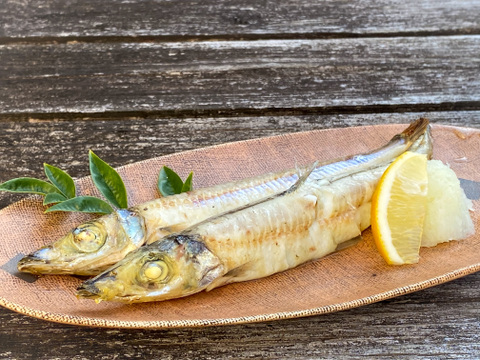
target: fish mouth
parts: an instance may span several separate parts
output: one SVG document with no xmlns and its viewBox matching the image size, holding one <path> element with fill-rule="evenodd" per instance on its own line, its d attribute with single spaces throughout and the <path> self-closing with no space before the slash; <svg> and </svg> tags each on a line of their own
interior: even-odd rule
<svg viewBox="0 0 480 360">
<path fill-rule="evenodd" d="M 76 297 L 79 298 L 83 298 L 96 299 L 100 298 L 100 290 L 93 284 L 89 284 L 88 281 L 79 286 L 77 289 Z"/>
<path fill-rule="evenodd" d="M 45 247 L 25 256 L 17 262 L 17 269 L 21 272 L 26 272 L 39 275 L 44 274 L 63 274 L 68 273 L 67 271 L 69 263 L 68 263 L 67 259 L 61 259 L 65 261 L 61 261 L 59 258 L 59 252 L 51 247 Z"/>
<path fill-rule="evenodd" d="M 122 293 L 124 289 L 123 283 L 116 280 L 114 276 L 108 276 L 104 276 L 98 277 L 93 278 L 86 281 L 77 288 L 76 298 L 81 298 L 94 299 L 98 302 L 102 300 L 112 300 Z"/>
<path fill-rule="evenodd" d="M 76 297 L 79 299 L 89 299 L 94 300 L 97 304 L 104 300 L 120 302 L 127 303 L 138 301 L 139 296 L 129 295 L 124 295 L 126 296 L 118 295 L 107 296 L 93 284 L 86 284 L 84 283 L 77 288 Z"/>
<path fill-rule="evenodd" d="M 21 272 L 26 272 L 34 274 L 39 274 L 44 273 L 45 265 L 49 264 L 49 261 L 44 259 L 37 256 L 33 253 L 23 257 L 17 264 L 17 269 Z"/>
</svg>

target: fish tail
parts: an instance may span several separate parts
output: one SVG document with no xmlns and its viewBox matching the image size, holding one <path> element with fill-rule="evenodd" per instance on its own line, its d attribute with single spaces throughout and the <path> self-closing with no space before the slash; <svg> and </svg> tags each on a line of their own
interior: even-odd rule
<svg viewBox="0 0 480 360">
<path fill-rule="evenodd" d="M 423 134 L 426 132 L 429 126 L 429 120 L 426 118 L 419 118 L 408 126 L 402 133 L 396 135 L 392 138 L 390 142 L 394 142 L 401 141 L 407 144 L 411 144 Z"/>
</svg>

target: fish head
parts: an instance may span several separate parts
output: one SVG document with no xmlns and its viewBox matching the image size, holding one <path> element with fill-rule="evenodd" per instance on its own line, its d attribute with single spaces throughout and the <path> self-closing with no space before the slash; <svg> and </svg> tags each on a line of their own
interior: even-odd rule
<svg viewBox="0 0 480 360">
<path fill-rule="evenodd" d="M 114 263 L 123 258 L 125 254 L 141 246 L 144 241 L 144 227 L 142 219 L 134 213 L 128 210 L 121 210 L 85 223 L 80 225 L 52 244 L 43 247 L 21 259 L 17 265 L 19 271 L 28 272 L 36 274 L 62 274 L 95 275 L 104 270 Z"/>
<path fill-rule="evenodd" d="M 77 297 L 94 299 L 98 302 L 102 300 L 110 300 L 131 303 L 136 302 L 159 301 L 186 296 L 202 291 L 214 280 L 224 274 L 224 267 L 218 257 L 214 255 L 198 237 L 187 235 L 172 235 L 164 239 L 143 247 L 129 254 L 121 261 L 95 278 L 88 280 L 78 288 Z"/>
</svg>

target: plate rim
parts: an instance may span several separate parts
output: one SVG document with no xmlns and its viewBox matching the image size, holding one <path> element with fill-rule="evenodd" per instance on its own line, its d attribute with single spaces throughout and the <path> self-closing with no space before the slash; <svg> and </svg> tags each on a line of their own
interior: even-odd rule
<svg viewBox="0 0 480 360">
<path fill-rule="evenodd" d="M 422 290 L 454 280 L 464 276 L 472 274 L 480 270 L 480 262 L 469 266 L 454 270 L 439 276 L 369 296 L 344 302 L 308 309 L 292 311 L 271 313 L 240 317 L 208 319 L 164 320 L 140 321 L 124 321 L 105 319 L 101 319 L 90 317 L 49 312 L 41 310 L 37 310 L 21 305 L 16 304 L 0 296 L 0 305 L 10 310 L 39 319 L 63 324 L 104 328 L 129 329 L 159 329 L 176 328 L 201 327 L 255 323 L 278 320 L 290 319 L 320 315 L 351 309 Z"/>
<path fill-rule="evenodd" d="M 161 320 L 141 321 L 104 319 L 86 316 L 58 313 L 35 309 L 31 307 L 18 304 L 0 296 L 0 305 L 10 310 L 39 319 L 69 325 L 124 329 L 159 329 L 197 327 L 244 324 L 305 317 L 320 315 L 351 309 L 411 293 L 448 282 L 473 273 L 480 271 L 480 262 L 468 266 L 453 270 L 438 276 L 371 295 L 343 302 L 306 309 L 266 313 L 248 316 L 208 319 Z M 380 127 L 384 128 L 406 126 L 404 123 L 365 125 L 320 129 L 294 132 L 264 137 L 228 142 L 190 150 L 153 157 L 117 167 L 114 169 L 122 171 L 128 170 L 129 167 L 154 160 L 180 154 L 190 154 L 199 151 L 206 151 L 216 148 L 234 145 L 240 143 L 246 143 L 262 141 L 303 134 L 310 134 L 335 130 L 339 131 L 351 128 L 371 128 Z M 479 128 L 431 123 L 431 127 L 438 128 L 472 130 L 480 134 Z M 37 199 L 39 195 L 30 195 L 0 209 L 0 214 L 14 206 Z M 85 176 L 75 180 L 76 183 L 84 185 L 85 182 L 91 181 L 91 176 Z"/>
</svg>

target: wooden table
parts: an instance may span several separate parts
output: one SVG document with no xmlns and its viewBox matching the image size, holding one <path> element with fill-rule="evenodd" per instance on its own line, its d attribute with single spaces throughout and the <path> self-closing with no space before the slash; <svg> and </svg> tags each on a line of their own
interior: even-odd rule
<svg viewBox="0 0 480 360">
<path fill-rule="evenodd" d="M 423 114 L 434 123 L 480 127 L 480 1 L 432 0 L 291 1 L 229 0 L 178 1 L 158 0 L 133 1 L 57 0 L 18 1 L 3 0 L 0 7 L 0 182 L 19 176 L 42 177 L 42 162 L 53 164 L 78 177 L 87 175 L 86 151 L 91 148 L 114 167 L 156 156 L 232 141 L 314 129 L 388 123 L 406 123 Z M 480 358 L 480 272 L 437 287 L 352 310 L 320 316 L 254 324 L 206 328 L 159 330 L 127 330 L 84 328 L 51 323 L 0 309 L 0 358 L 4 359 L 243 358 L 354 358 L 411 359 Z M 22 197 L 0 193 L 0 209 Z"/>
</svg>

